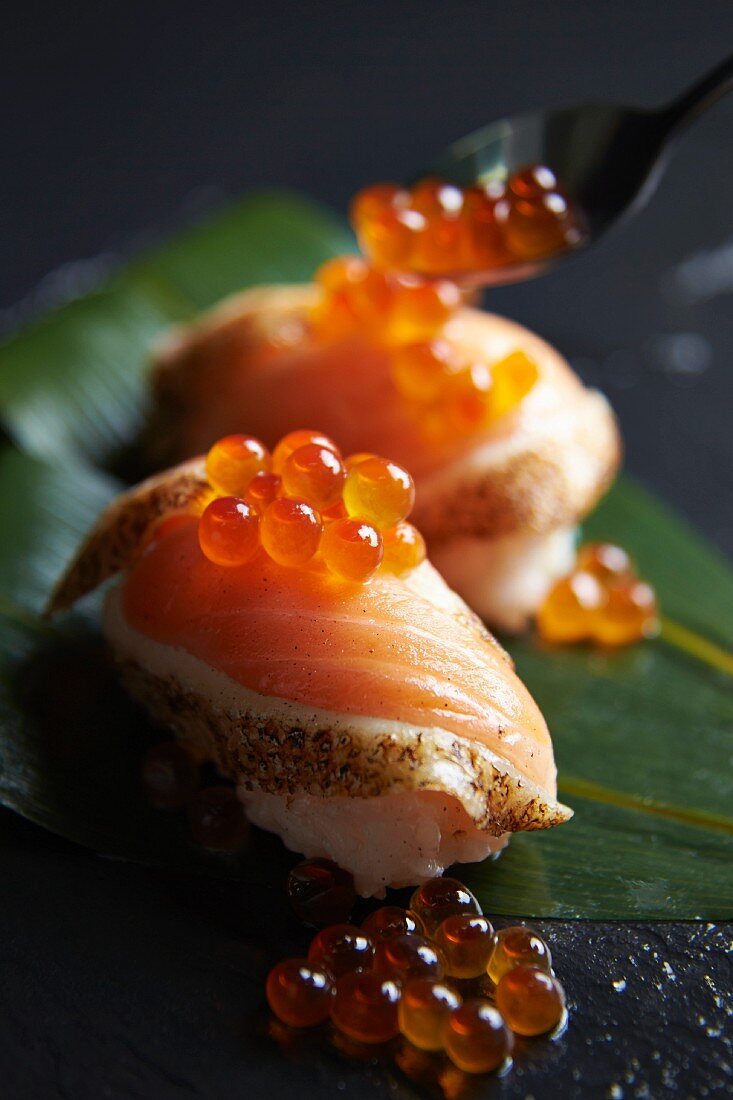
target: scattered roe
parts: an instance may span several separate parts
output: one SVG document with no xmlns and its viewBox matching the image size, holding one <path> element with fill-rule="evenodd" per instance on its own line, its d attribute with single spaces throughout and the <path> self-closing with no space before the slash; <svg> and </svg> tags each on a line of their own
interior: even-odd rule
<svg viewBox="0 0 733 1100">
<path fill-rule="evenodd" d="M 434 424 L 438 434 L 447 438 L 484 429 L 516 407 L 537 382 L 538 366 L 523 352 L 515 351 L 494 364 L 463 361 L 457 343 L 446 336 L 446 326 L 462 305 L 465 297 L 456 285 L 448 280 L 377 270 L 361 257 L 351 256 L 328 261 L 315 275 L 323 295 L 312 312 L 311 325 L 316 338 L 326 341 L 344 340 L 366 331 L 387 349 L 393 385 L 423 424 Z"/>
<path fill-rule="evenodd" d="M 578 554 L 574 571 L 553 586 L 537 613 L 537 627 L 541 637 L 553 643 L 572 643 L 591 641 L 609 647 L 623 646 L 656 634 L 659 628 L 659 613 L 655 592 L 651 586 L 637 577 L 634 566 L 626 552 L 621 547 L 603 543 L 583 545 Z"/>
<path fill-rule="evenodd" d="M 344 458 L 331 438 L 313 430 L 298 430 L 283 437 L 270 455 L 262 443 L 248 436 L 228 436 L 214 444 L 206 458 L 206 471 L 214 471 L 217 481 L 211 488 L 218 494 L 220 484 L 236 485 L 241 496 L 217 495 L 206 507 L 199 521 L 199 543 L 204 554 L 216 564 L 229 567 L 245 565 L 262 548 L 271 559 L 285 567 L 305 567 L 315 560 L 323 563 L 336 578 L 349 583 L 367 583 L 380 567 L 386 554 L 385 570 L 401 576 L 421 564 L 426 555 L 424 539 L 406 519 L 413 506 L 415 494 L 413 479 L 405 469 L 379 456 L 363 452 Z M 244 470 L 252 477 L 244 481 Z"/>
<path fill-rule="evenodd" d="M 324 858 L 313 858 L 299 862 L 289 873 L 287 883 L 287 896 L 293 910 L 305 923 L 318 927 L 323 927 L 336 923 L 347 922 L 356 899 L 353 876 L 332 861 Z"/>
<path fill-rule="evenodd" d="M 459 880 L 439 877 L 426 882 L 414 892 L 410 910 L 391 905 L 378 908 L 366 918 L 361 929 L 349 924 L 335 924 L 315 934 L 306 959 L 293 959 L 276 965 L 267 980 L 267 996 L 274 1015 L 284 1023 L 302 1027 L 310 1014 L 313 1025 L 322 1022 L 328 1012 L 338 1033 L 360 1044 L 382 1044 L 401 1033 L 407 1042 L 394 1053 L 399 1060 L 404 1052 L 445 1052 L 460 1071 L 477 1074 L 502 1068 L 513 1049 L 513 1034 L 536 1036 L 555 1029 L 565 1016 L 564 992 L 551 971 L 550 951 L 539 935 L 524 926 L 503 929 L 495 935 L 472 893 Z M 290 893 L 294 874 L 309 899 L 315 882 L 316 897 L 327 897 L 339 878 L 339 870 L 327 860 L 306 860 L 291 872 Z M 463 998 L 488 968 L 496 975 L 495 1003 L 484 997 Z"/>
</svg>

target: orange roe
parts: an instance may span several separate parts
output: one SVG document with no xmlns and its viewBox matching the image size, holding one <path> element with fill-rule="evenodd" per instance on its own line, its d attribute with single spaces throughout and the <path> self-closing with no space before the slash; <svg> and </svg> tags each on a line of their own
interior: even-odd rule
<svg viewBox="0 0 733 1100">
<path fill-rule="evenodd" d="M 447 340 L 435 340 L 408 344 L 394 349 L 391 354 L 391 369 L 392 379 L 399 393 L 407 399 L 421 403 L 429 403 L 435 401 L 441 394 L 447 377 L 455 368 L 455 352 Z"/>
<path fill-rule="evenodd" d="M 423 934 L 423 925 L 417 914 L 398 906 L 383 906 L 371 913 L 362 924 L 362 928 L 372 939 L 375 944 L 393 935 L 411 933 Z"/>
<path fill-rule="evenodd" d="M 539 371 L 536 363 L 522 351 L 516 351 L 491 366 L 491 419 L 497 419 L 505 415 L 517 406 L 536 384 L 539 376 Z"/>
<path fill-rule="evenodd" d="M 345 471 L 340 457 L 332 450 L 316 443 L 309 443 L 292 452 L 283 464 L 282 481 L 285 492 L 290 496 L 302 498 L 306 500 L 314 507 L 320 510 L 331 508 L 340 500 L 345 476 Z"/>
<path fill-rule="evenodd" d="M 374 969 L 378 972 L 392 977 L 400 981 L 418 977 L 430 977 L 441 978 L 444 972 L 444 962 L 440 951 L 430 939 L 415 933 L 404 933 L 387 937 L 376 948 L 374 959 Z"/>
<path fill-rule="evenodd" d="M 537 613 L 537 626 L 541 636 L 547 641 L 559 643 L 570 643 L 582 641 L 589 636 L 590 614 L 600 608 L 604 599 L 603 587 L 593 573 L 579 572 L 557 582 L 550 591 Z"/>
<path fill-rule="evenodd" d="M 246 435 L 229 435 L 218 440 L 209 451 L 206 458 L 206 472 L 207 478 L 213 489 L 220 495 L 243 497 L 250 482 L 255 475 L 268 469 L 270 461 L 269 453 L 262 443 L 254 437 Z"/>
<path fill-rule="evenodd" d="M 472 999 L 465 1002 L 450 1015 L 445 1025 L 443 1035 L 444 1049 L 454 1064 L 466 1073 L 485 1073 L 498 1069 L 513 1050 L 513 1038 L 499 1011 L 487 1001 L 482 999 Z"/>
<path fill-rule="evenodd" d="M 629 577 L 634 575 L 634 566 L 628 554 L 622 547 L 608 543 L 595 542 L 583 545 L 578 552 L 576 564 L 576 570 L 593 573 L 601 581 L 613 581 L 623 577 Z"/>
<path fill-rule="evenodd" d="M 259 519 L 253 508 L 244 500 L 231 496 L 216 498 L 208 505 L 200 518 L 198 530 L 200 547 L 207 558 L 216 564 L 224 566 L 239 566 L 251 560 L 259 546 Z"/>
<path fill-rule="evenodd" d="M 318 513 L 305 501 L 281 497 L 268 506 L 262 517 L 260 528 L 260 534 L 262 545 L 270 557 L 279 564 L 291 567 L 303 565 L 312 559 L 318 549 L 321 537 L 322 523 Z"/>
<path fill-rule="evenodd" d="M 485 917 L 472 914 L 455 914 L 442 921 L 435 932 L 434 941 L 441 951 L 445 962 L 445 973 L 449 976 L 462 979 L 476 978 L 486 972 L 487 964 L 494 946 L 492 925 Z"/>
<path fill-rule="evenodd" d="M 426 280 L 410 275 L 395 276 L 392 305 L 388 319 L 388 340 L 400 344 L 422 340 L 431 339 L 461 305 L 461 293 L 456 284 L 446 280 Z"/>
<path fill-rule="evenodd" d="M 446 917 L 456 914 L 482 915 L 480 906 L 476 898 L 466 886 L 457 879 L 442 876 L 428 880 L 415 890 L 410 901 L 410 909 L 418 914 L 427 930 L 428 934 L 432 934 Z"/>
<path fill-rule="evenodd" d="M 608 588 L 606 601 L 592 616 L 590 628 L 594 639 L 602 645 L 613 647 L 627 645 L 646 637 L 652 637 L 658 632 L 659 622 L 656 597 L 653 588 L 645 582 L 630 578 L 616 583 Z"/>
<path fill-rule="evenodd" d="M 316 1026 L 328 1019 L 335 992 L 333 978 L 325 969 L 301 958 L 283 960 L 271 969 L 266 982 L 266 994 L 269 1005 L 275 1016 L 287 1026 L 299 1028 Z"/>
<path fill-rule="evenodd" d="M 443 1045 L 443 1033 L 448 1019 L 453 1011 L 461 1005 L 462 999 L 458 993 L 443 981 L 429 977 L 411 979 L 403 988 L 398 1013 L 400 1031 L 412 1043 L 421 1050 L 432 1051 L 441 1050 Z"/>
<path fill-rule="evenodd" d="M 335 996 L 331 1008 L 331 1018 L 334 1024 L 341 1032 L 361 1043 L 374 1044 L 387 1042 L 399 1033 L 398 1006 L 400 999 L 400 989 L 398 984 L 390 978 L 373 972 L 358 972 L 346 974 L 338 980 Z"/>
<path fill-rule="evenodd" d="M 339 448 L 329 437 L 317 431 L 308 429 L 299 429 L 288 434 L 279 441 L 272 454 L 272 471 L 277 474 L 282 474 L 283 468 L 288 457 L 296 450 L 309 444 L 315 444 L 328 449 L 340 456 Z"/>
<path fill-rule="evenodd" d="M 551 953 L 545 942 L 534 930 L 525 926 L 511 926 L 498 931 L 494 937 L 493 946 L 486 971 L 494 984 L 498 984 L 504 975 L 517 966 L 529 966 L 550 972 L 552 965 Z"/>
<path fill-rule="evenodd" d="M 288 899 L 295 913 L 308 924 L 318 927 L 326 927 L 334 923 L 342 923 L 348 920 L 356 898 L 353 876 L 332 861 L 324 858 L 312 858 L 301 862 L 291 869 L 287 882 Z"/>
<path fill-rule="evenodd" d="M 321 553 L 330 571 L 344 580 L 363 583 L 369 580 L 379 567 L 383 556 L 383 543 L 381 534 L 375 527 L 361 519 L 345 518 L 331 523 L 326 527 L 321 542 Z"/>
<path fill-rule="evenodd" d="M 312 962 L 324 967 L 337 978 L 350 971 L 369 968 L 372 964 L 374 949 L 371 939 L 360 929 L 354 925 L 345 923 L 331 925 L 321 930 L 312 940 L 307 957 Z"/>
<path fill-rule="evenodd" d="M 557 1027 L 563 1018 L 565 1007 L 565 996 L 561 985 L 553 976 L 542 970 L 529 966 L 522 965 L 516 967 L 504 975 L 498 984 L 495 995 L 497 1006 L 509 1026 L 515 1033 L 529 1037 L 544 1034 Z"/>
<path fill-rule="evenodd" d="M 384 549 L 383 568 L 388 571 L 400 576 L 405 574 L 422 563 L 426 556 L 426 546 L 422 535 L 413 525 L 406 521 L 401 521 L 384 533 L 383 540 Z"/>
<path fill-rule="evenodd" d="M 350 516 L 363 518 L 380 530 L 387 530 L 406 518 L 414 505 L 415 493 L 413 480 L 407 471 L 386 459 L 376 456 L 351 467 L 344 486 L 343 499 Z"/>
<path fill-rule="evenodd" d="M 260 515 L 282 492 L 282 480 L 278 475 L 262 472 L 256 475 L 249 484 L 245 493 L 245 499 Z"/>
</svg>

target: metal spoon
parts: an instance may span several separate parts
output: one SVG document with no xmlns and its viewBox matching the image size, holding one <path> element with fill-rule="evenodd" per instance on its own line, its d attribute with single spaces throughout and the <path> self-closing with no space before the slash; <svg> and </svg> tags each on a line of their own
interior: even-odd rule
<svg viewBox="0 0 733 1100">
<path fill-rule="evenodd" d="M 472 272 L 462 279 L 474 285 L 496 285 L 533 277 L 588 246 L 616 222 L 640 209 L 654 192 L 675 141 L 684 128 L 733 88 L 733 54 L 677 99 L 662 108 L 648 109 L 597 104 L 552 110 L 539 110 L 492 123 L 448 146 L 425 173 L 462 186 L 507 179 L 516 170 L 532 163 L 549 167 L 580 212 L 586 230 L 578 244 L 531 262 L 512 262 L 484 271 Z"/>
</svg>

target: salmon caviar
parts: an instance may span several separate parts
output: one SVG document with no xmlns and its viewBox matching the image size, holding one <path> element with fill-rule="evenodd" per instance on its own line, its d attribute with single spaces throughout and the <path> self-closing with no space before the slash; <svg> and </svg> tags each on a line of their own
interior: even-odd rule
<svg viewBox="0 0 733 1100">
<path fill-rule="evenodd" d="M 340 455 L 338 447 L 329 437 L 320 432 L 308 429 L 299 429 L 288 434 L 279 441 L 272 454 L 272 472 L 281 475 L 286 461 L 293 452 L 309 444 L 314 444 L 332 450 L 335 454 Z"/>
<path fill-rule="evenodd" d="M 143 761 L 142 772 L 142 780 L 149 801 L 158 808 L 173 809 L 181 808 L 194 794 L 198 786 L 198 770 L 188 753 L 174 739 L 157 745 L 148 750 Z"/>
<path fill-rule="evenodd" d="M 191 836 L 195 843 L 210 850 L 225 851 L 234 851 L 242 847 L 248 837 L 249 829 L 242 804 L 231 787 L 215 786 L 201 790 L 187 806 L 187 814 Z"/>
<path fill-rule="evenodd" d="M 461 304 L 461 294 L 456 284 L 446 280 L 425 280 L 415 276 L 401 275 L 396 278 L 391 309 L 388 316 L 388 340 L 399 343 L 429 339 L 442 328 Z"/>
<path fill-rule="evenodd" d="M 495 933 L 491 955 L 487 967 L 487 973 L 496 986 L 505 974 L 517 966 L 530 966 L 550 972 L 552 965 L 551 953 L 543 939 L 533 930 L 524 926 L 510 926 Z"/>
<path fill-rule="evenodd" d="M 466 1073 L 485 1073 L 497 1069 L 511 1053 L 513 1044 L 512 1036 L 499 1011 L 487 1001 L 482 999 L 472 999 L 466 1001 L 451 1013 L 445 1025 L 443 1035 L 444 1048 L 453 1063 Z"/>
<path fill-rule="evenodd" d="M 299 863 L 290 871 L 287 882 L 287 895 L 294 912 L 308 924 L 318 927 L 325 927 L 332 924 L 345 922 L 350 915 L 356 898 L 353 876 L 332 861 L 322 858 L 312 858 Z"/>
<path fill-rule="evenodd" d="M 383 556 L 383 543 L 381 534 L 375 527 L 361 519 L 347 518 L 337 520 L 326 527 L 321 544 L 321 553 L 329 570 L 344 580 L 363 583 L 369 580 L 379 567 Z"/>
<path fill-rule="evenodd" d="M 400 997 L 400 986 L 390 978 L 373 972 L 348 973 L 338 980 L 335 996 L 331 1008 L 331 1018 L 335 1026 L 346 1035 L 362 1043 L 373 1044 L 389 1041 L 399 1033 L 398 1008 Z"/>
<path fill-rule="evenodd" d="M 260 471 L 250 482 L 245 492 L 245 501 L 260 514 L 281 494 L 282 486 L 282 479 L 277 475 Z"/>
<path fill-rule="evenodd" d="M 427 342 L 411 343 L 394 349 L 391 355 L 391 369 L 393 382 L 400 393 L 410 400 L 422 403 L 432 403 L 442 394 L 446 378 L 453 369 L 456 355 L 448 341 L 438 339 Z"/>
<path fill-rule="evenodd" d="M 419 917 L 411 911 L 398 906 L 383 906 L 370 914 L 362 924 L 362 929 L 370 936 L 374 943 L 378 944 L 383 940 L 397 934 L 416 933 L 421 935 L 423 931 L 423 926 Z"/>
<path fill-rule="evenodd" d="M 309 960 L 324 967 L 337 978 L 350 971 L 368 968 L 372 964 L 374 949 L 371 939 L 364 932 L 354 925 L 343 923 L 329 926 L 316 934 L 311 943 L 308 954 Z"/>
<path fill-rule="evenodd" d="M 261 542 L 269 556 L 279 564 L 292 567 L 305 564 L 315 555 L 321 539 L 322 523 L 318 513 L 305 501 L 288 498 L 279 498 L 269 505 L 262 517 L 260 531 Z"/>
<path fill-rule="evenodd" d="M 419 565 L 426 559 L 426 548 L 425 541 L 419 531 L 411 524 L 402 520 L 384 534 L 383 539 L 384 551 L 383 568 L 399 576 L 403 575 Z"/>
<path fill-rule="evenodd" d="M 218 440 L 208 452 L 206 460 L 206 475 L 211 486 L 221 495 L 243 497 L 249 483 L 256 474 L 268 469 L 270 461 L 269 452 L 258 439 L 245 435 L 230 435 Z"/>
<path fill-rule="evenodd" d="M 503 264 L 533 261 L 580 244 L 584 235 L 582 219 L 548 167 L 531 164 L 518 170 L 509 179 L 461 189 L 440 179 L 422 179 L 408 191 L 393 185 L 375 185 L 360 193 L 352 204 L 351 217 L 364 253 L 380 268 L 407 270 L 433 276 L 490 270 Z"/>
<path fill-rule="evenodd" d="M 411 979 L 403 988 L 398 1013 L 400 1031 L 412 1043 L 421 1050 L 434 1051 L 442 1049 L 444 1028 L 450 1014 L 461 1005 L 462 999 L 458 993 L 448 985 L 437 979 L 429 977 Z"/>
<path fill-rule="evenodd" d="M 281 1022 L 291 1027 L 312 1027 L 322 1023 L 329 1017 L 335 990 L 333 979 L 323 968 L 305 959 L 295 958 L 285 960 L 277 964 L 269 973 L 266 984 L 266 995 L 271 1010 Z"/>
<path fill-rule="evenodd" d="M 290 496 L 306 499 L 312 506 L 320 510 L 330 508 L 340 500 L 346 472 L 339 456 L 327 447 L 314 443 L 309 443 L 292 452 L 282 466 L 282 482 L 285 492 Z"/>
<path fill-rule="evenodd" d="M 415 890 L 410 901 L 410 909 L 418 914 L 423 922 L 428 934 L 432 934 L 446 917 L 456 914 L 482 915 L 480 906 L 477 900 L 468 888 L 458 880 L 448 877 L 437 877 L 427 881 Z"/>
<path fill-rule="evenodd" d="M 253 557 L 259 546 L 259 519 L 253 508 L 244 500 L 231 496 L 216 498 L 207 506 L 199 520 L 198 532 L 201 549 L 208 559 L 218 565 L 234 567 L 244 564 Z"/>
<path fill-rule="evenodd" d="M 659 628 L 659 615 L 656 596 L 652 587 L 636 577 L 633 564 L 625 550 L 612 544 L 592 543 L 580 548 L 574 572 L 554 585 L 537 613 L 537 625 L 541 637 L 553 642 L 575 642 L 590 640 L 609 647 L 622 646 L 656 634 Z"/>
<path fill-rule="evenodd" d="M 515 1033 L 525 1036 L 537 1036 L 552 1030 L 562 1021 L 565 1007 L 565 996 L 561 985 L 553 976 L 544 971 L 531 966 L 520 965 L 506 973 L 497 985 L 495 996 L 497 1006 L 509 1026 Z"/>
<path fill-rule="evenodd" d="M 385 938 L 376 948 L 374 959 L 374 967 L 377 972 L 391 976 L 400 981 L 405 981 L 410 978 L 422 976 L 440 978 L 444 972 L 444 962 L 439 949 L 426 937 L 413 933 L 402 933 Z"/>
<path fill-rule="evenodd" d="M 518 405 L 521 400 L 527 395 L 537 382 L 539 375 L 537 364 L 522 351 L 516 351 L 491 366 L 491 418 L 497 419 L 505 415 Z"/>
<path fill-rule="evenodd" d="M 349 515 L 365 519 L 380 530 L 387 530 L 406 518 L 414 505 L 415 493 L 414 484 L 410 474 L 401 467 L 383 458 L 375 456 L 352 467 L 347 476 L 344 488 L 343 498 Z"/>
<path fill-rule="evenodd" d="M 434 940 L 441 952 L 445 961 L 445 972 L 448 976 L 464 979 L 475 978 L 485 973 L 490 955 L 493 949 L 493 927 L 485 917 L 471 914 L 458 914 L 448 917 L 440 923 L 435 933 Z"/>
</svg>

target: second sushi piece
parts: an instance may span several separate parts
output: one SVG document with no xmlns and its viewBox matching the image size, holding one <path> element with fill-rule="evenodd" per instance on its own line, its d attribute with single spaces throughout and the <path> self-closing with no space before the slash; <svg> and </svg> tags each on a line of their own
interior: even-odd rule
<svg viewBox="0 0 733 1100">
<path fill-rule="evenodd" d="M 406 519 L 413 500 L 412 479 L 404 469 L 375 455 L 344 460 L 333 442 L 319 433 L 296 433 L 282 440 L 272 456 L 258 441 L 241 435 L 221 441 L 208 457 L 177 467 L 120 496 L 101 518 L 60 582 L 48 608 L 56 613 L 113 576 L 119 577 L 108 593 L 103 626 L 125 683 L 155 719 L 172 728 L 200 759 L 210 759 L 233 780 L 252 822 L 278 833 L 288 846 L 309 856 L 327 856 L 354 874 L 360 893 L 382 894 L 386 886 L 418 883 L 457 861 L 477 861 L 501 849 L 513 831 L 541 829 L 566 821 L 571 812 L 556 800 L 556 773 L 550 736 L 537 706 L 515 674 L 509 657 L 424 557 L 422 539 Z"/>
</svg>

